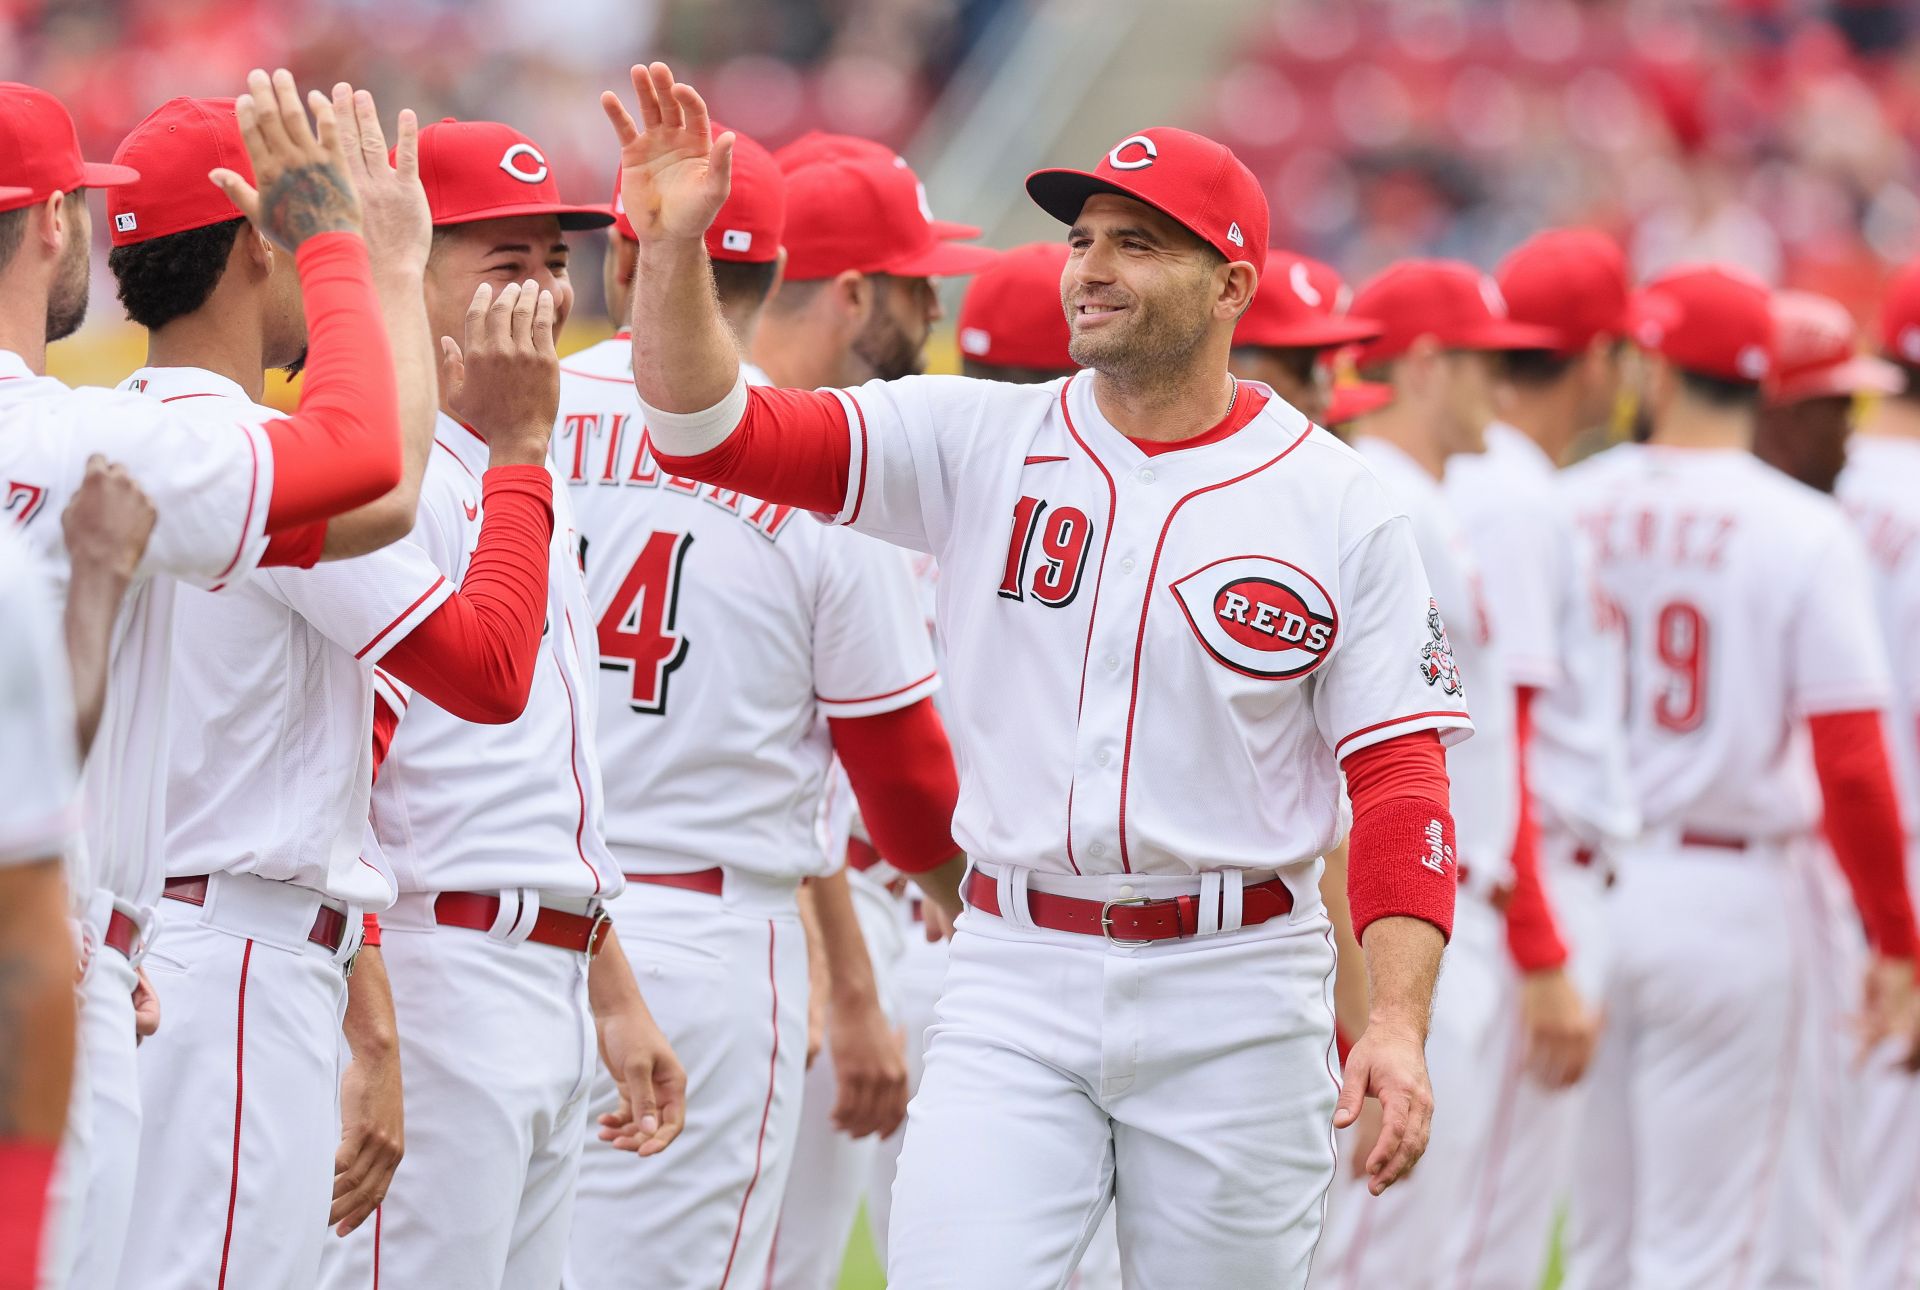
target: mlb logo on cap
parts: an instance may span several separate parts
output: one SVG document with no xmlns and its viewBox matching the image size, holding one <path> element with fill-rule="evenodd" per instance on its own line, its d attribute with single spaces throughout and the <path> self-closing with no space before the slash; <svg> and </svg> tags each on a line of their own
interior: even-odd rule
<svg viewBox="0 0 1920 1290">
<path fill-rule="evenodd" d="M 122 212 L 115 215 L 115 230 L 121 232 L 131 232 L 137 230 L 137 217 L 131 212 Z"/>
<path fill-rule="evenodd" d="M 752 248 L 753 235 L 750 231 L 741 229 L 725 229 L 721 240 L 723 249 L 735 252 L 747 252 Z"/>
</svg>

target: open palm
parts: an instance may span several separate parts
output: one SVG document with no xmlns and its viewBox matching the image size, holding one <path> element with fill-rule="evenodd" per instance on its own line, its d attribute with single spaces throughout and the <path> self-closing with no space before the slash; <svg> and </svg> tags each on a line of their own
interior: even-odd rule
<svg viewBox="0 0 1920 1290">
<path fill-rule="evenodd" d="M 701 238 L 728 196 L 734 135 L 729 132 L 714 140 L 706 104 L 689 84 L 676 83 L 668 65 L 658 62 L 630 69 L 641 115 L 638 125 L 615 92 L 603 93 L 601 103 L 616 131 L 621 145 L 622 205 L 637 237 L 642 241 Z"/>
</svg>

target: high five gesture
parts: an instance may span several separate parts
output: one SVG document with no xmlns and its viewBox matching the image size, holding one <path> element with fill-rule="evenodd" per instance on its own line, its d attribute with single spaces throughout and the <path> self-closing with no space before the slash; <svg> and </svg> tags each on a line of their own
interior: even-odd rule
<svg viewBox="0 0 1920 1290">
<path fill-rule="evenodd" d="M 665 62 L 630 69 L 641 118 L 638 126 L 615 92 L 603 92 L 601 105 L 615 128 L 621 146 L 622 204 L 641 241 L 665 239 L 700 240 L 725 200 L 730 187 L 734 135 L 728 131 L 715 140 L 705 102 L 689 84 L 677 83 Z"/>
</svg>

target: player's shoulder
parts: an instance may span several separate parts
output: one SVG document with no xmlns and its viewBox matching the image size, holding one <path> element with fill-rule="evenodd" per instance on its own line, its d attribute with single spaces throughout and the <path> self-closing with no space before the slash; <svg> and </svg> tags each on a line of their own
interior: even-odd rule
<svg viewBox="0 0 1920 1290">
<path fill-rule="evenodd" d="M 872 402 L 884 402 L 907 414 L 915 414 L 946 423 L 1014 417 L 1043 418 L 1057 405 L 1072 376 L 1040 384 L 1023 384 L 955 375 L 918 375 L 890 380 L 875 380 L 843 392 L 862 410 Z"/>
<path fill-rule="evenodd" d="M 562 358 L 560 365 L 563 412 L 569 404 L 570 397 L 605 400 L 622 397 L 637 404 L 638 398 L 633 382 L 631 343 L 616 336 L 593 344 Z"/>
</svg>

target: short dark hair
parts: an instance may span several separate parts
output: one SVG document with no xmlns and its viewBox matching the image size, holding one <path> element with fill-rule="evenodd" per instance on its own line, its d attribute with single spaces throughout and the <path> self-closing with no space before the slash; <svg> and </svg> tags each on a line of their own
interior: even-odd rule
<svg viewBox="0 0 1920 1290">
<path fill-rule="evenodd" d="M 1691 396 L 1711 406 L 1726 410 L 1757 409 L 1760 403 L 1762 388 L 1758 382 L 1712 376 L 1684 369 L 1676 369 L 1680 377 L 1682 388 Z"/>
<path fill-rule="evenodd" d="M 721 305 L 754 308 L 764 304 L 773 287 L 778 269 L 778 261 L 744 262 L 713 260 L 710 265 Z"/>
<path fill-rule="evenodd" d="M 23 242 L 29 216 L 35 204 L 26 206 L 0 213 L 0 270 L 10 265 Z"/>
<path fill-rule="evenodd" d="M 111 249 L 108 262 L 117 283 L 118 296 L 132 321 L 151 331 L 199 309 L 207 302 L 225 272 L 237 235 L 247 220 L 237 219 Z"/>
<path fill-rule="evenodd" d="M 1508 351 L 1503 357 L 1502 371 L 1506 380 L 1515 385 L 1526 387 L 1538 387 L 1552 384 L 1567 374 L 1578 361 L 1579 355 L 1563 356 L 1554 351 L 1541 349 Z"/>
</svg>

